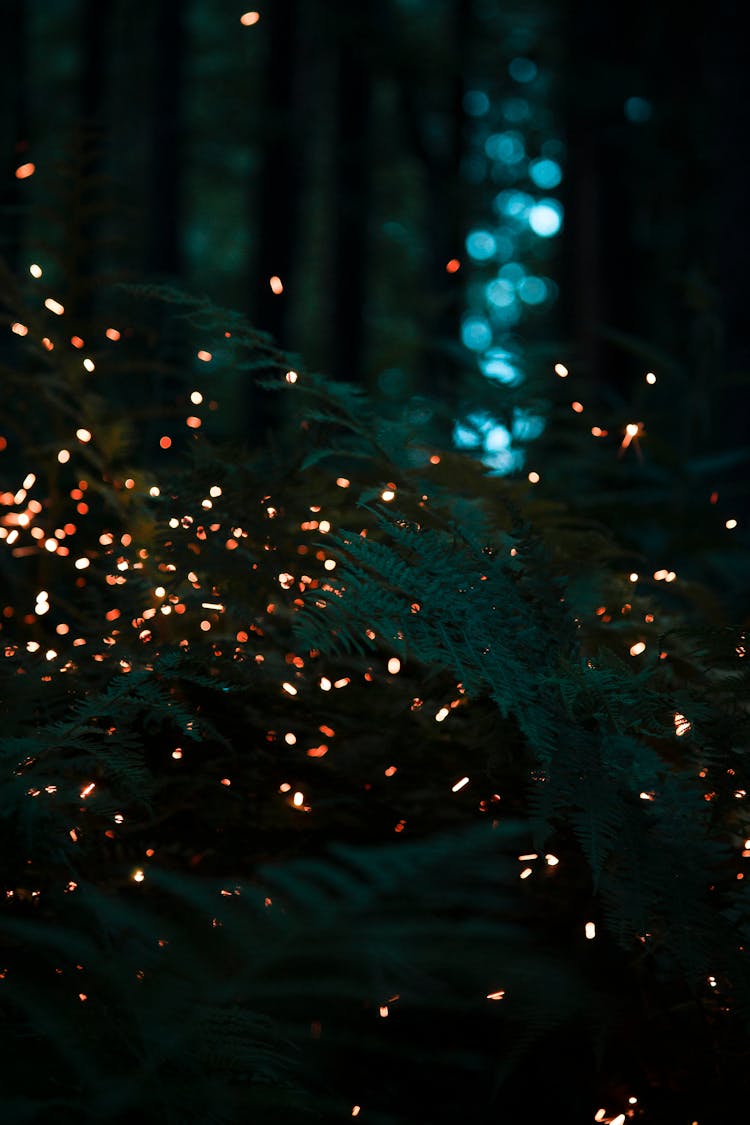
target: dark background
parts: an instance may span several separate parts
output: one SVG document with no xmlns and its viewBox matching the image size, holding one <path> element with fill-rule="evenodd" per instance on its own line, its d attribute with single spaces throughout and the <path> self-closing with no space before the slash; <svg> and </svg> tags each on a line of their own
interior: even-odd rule
<svg viewBox="0 0 750 1125">
<path fill-rule="evenodd" d="M 748 228 L 746 208 L 748 73 L 736 7 L 723 0 L 686 6 L 580 2 L 499 4 L 481 0 L 272 0 L 249 27 L 241 24 L 242 7 L 215 0 L 4 2 L 1 124 L 3 255 L 18 277 L 38 258 L 51 281 L 66 286 L 68 313 L 106 316 L 107 286 L 117 280 L 166 281 L 237 309 L 311 367 L 365 385 L 388 409 L 417 411 L 432 399 L 443 410 L 442 437 L 481 400 L 477 353 L 461 346 L 461 319 L 478 310 L 522 374 L 507 394 L 517 410 L 527 398 L 552 437 L 546 392 L 552 360 L 564 357 L 620 426 L 632 416 L 645 369 L 671 377 L 651 399 L 649 424 L 661 417 L 674 463 L 734 452 L 729 469 L 680 484 L 682 510 L 693 491 L 722 486 L 736 516 L 748 508 L 744 485 L 747 346 L 744 321 Z M 464 242 L 473 228 L 506 233 L 493 200 L 501 188 L 560 199 L 565 220 L 556 238 L 538 238 L 516 222 L 511 261 L 547 279 L 547 298 L 536 306 L 515 300 L 510 324 L 487 310 L 486 289 L 504 259 L 472 260 Z M 216 373 L 228 435 L 258 441 L 272 419 L 267 395 L 226 373 Z M 510 131 L 526 146 L 522 160 L 504 164 L 486 157 L 487 137 Z M 564 178 L 552 192 L 533 185 L 529 161 L 552 150 Z M 530 430 L 505 419 L 507 435 L 521 450 Z M 502 471 L 530 467 L 524 452 L 495 462 Z M 154 375 L 153 399 L 170 400 L 170 378 Z M 172 358 L 180 343 L 160 324 L 162 353 Z M 14 169 L 31 160 L 36 173 L 19 181 Z M 284 282 L 279 296 L 268 285 L 274 274 Z M 535 72 L 519 80 L 519 58 Z"/>
</svg>

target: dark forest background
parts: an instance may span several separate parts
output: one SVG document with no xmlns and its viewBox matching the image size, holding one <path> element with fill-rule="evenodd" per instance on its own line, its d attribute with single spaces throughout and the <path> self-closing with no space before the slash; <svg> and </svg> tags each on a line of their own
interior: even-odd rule
<svg viewBox="0 0 750 1125">
<path fill-rule="evenodd" d="M 556 238 L 531 239 L 513 251 L 528 273 L 540 259 L 554 287 L 510 332 L 515 351 L 544 342 L 601 383 L 610 397 L 627 396 L 634 369 L 669 364 L 678 375 L 670 395 L 683 457 L 742 442 L 747 389 L 725 381 L 748 365 L 743 296 L 749 246 L 746 208 L 748 76 L 734 4 L 602 5 L 587 2 L 498 4 L 484 0 L 272 0 L 243 26 L 240 7 L 215 0 L 158 0 L 149 4 L 96 0 L 4 1 L 1 134 L 4 256 L 15 272 L 45 253 L 77 288 L 76 302 L 88 312 L 109 279 L 166 280 L 238 309 L 313 367 L 360 383 L 399 406 L 435 394 L 459 418 L 467 374 L 478 357 L 460 345 L 460 326 L 490 275 L 465 249 L 472 228 L 498 228 L 493 202 L 499 185 L 529 192 L 529 160 L 551 145 L 562 173 L 563 230 Z M 265 429 L 268 407 L 259 393 L 234 384 L 236 428 L 252 438 Z M 487 138 L 510 129 L 527 143 L 524 160 L 497 164 L 485 156 Z M 16 180 L 13 170 L 29 161 L 37 168 L 32 178 Z M 272 276 L 282 279 L 283 294 L 271 292 Z M 170 393 L 155 381 L 154 396 Z"/>
</svg>

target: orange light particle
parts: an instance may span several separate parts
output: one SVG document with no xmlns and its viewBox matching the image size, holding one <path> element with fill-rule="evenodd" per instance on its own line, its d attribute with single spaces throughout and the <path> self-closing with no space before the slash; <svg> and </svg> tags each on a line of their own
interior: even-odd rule
<svg viewBox="0 0 750 1125">
<path fill-rule="evenodd" d="M 163 435 L 160 439 L 159 444 L 161 448 L 166 450 L 170 448 L 172 444 L 172 439 L 167 435 Z"/>
<path fill-rule="evenodd" d="M 445 269 L 449 274 L 453 274 L 459 271 L 461 264 L 458 259 L 453 258 L 446 263 Z"/>
<path fill-rule="evenodd" d="M 84 340 L 80 337 L 76 335 L 71 337 L 71 345 L 79 349 L 84 346 Z"/>
<path fill-rule="evenodd" d="M 36 167 L 33 162 L 26 162 L 15 169 L 15 177 L 20 180 L 28 178 L 34 174 Z"/>
<path fill-rule="evenodd" d="M 577 413 L 582 413 L 584 409 L 583 405 L 579 401 L 575 401 L 571 403 L 572 410 Z"/>
<path fill-rule="evenodd" d="M 113 341 L 117 341 L 121 339 L 121 334 L 119 330 L 110 327 L 106 329 L 105 333 L 105 337 Z"/>
<path fill-rule="evenodd" d="M 275 295 L 280 295 L 284 290 L 283 284 L 280 278 L 276 274 L 269 279 L 269 284 L 272 291 Z"/>
<path fill-rule="evenodd" d="M 197 358 L 204 362 L 210 362 L 212 359 L 212 353 L 206 350 L 199 350 L 197 353 Z"/>
<path fill-rule="evenodd" d="M 197 429 L 201 427 L 202 421 L 199 417 L 195 416 L 189 416 L 186 420 L 186 424 L 189 428 L 193 429 Z"/>
<path fill-rule="evenodd" d="M 11 331 L 16 334 L 20 336 L 26 336 L 28 333 L 28 327 L 18 322 L 14 322 L 11 327 Z"/>
<path fill-rule="evenodd" d="M 256 11 L 250 11 L 243 14 L 240 18 L 240 22 L 243 26 L 247 27 L 255 25 L 260 20 L 260 14 Z"/>
<path fill-rule="evenodd" d="M 62 315 L 64 312 L 64 306 L 59 302 L 52 298 L 47 298 L 44 302 L 45 307 L 56 315 Z"/>
</svg>

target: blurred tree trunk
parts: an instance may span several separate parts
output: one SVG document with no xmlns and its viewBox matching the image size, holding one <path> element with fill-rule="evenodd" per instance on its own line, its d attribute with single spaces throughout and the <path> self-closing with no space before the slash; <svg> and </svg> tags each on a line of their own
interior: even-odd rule
<svg viewBox="0 0 750 1125">
<path fill-rule="evenodd" d="M 447 8 L 445 23 L 440 31 L 445 62 L 439 73 L 441 84 L 436 86 L 431 72 L 432 85 L 422 83 L 419 69 L 410 65 L 403 54 L 397 75 L 402 115 L 408 143 L 422 166 L 426 194 L 423 268 L 424 315 L 421 328 L 423 361 L 417 387 L 420 393 L 437 399 L 448 412 L 455 413 L 459 389 L 458 378 L 460 362 L 459 335 L 461 308 L 461 292 L 454 276 L 446 272 L 446 263 L 453 258 L 460 258 L 468 221 L 462 165 L 466 151 L 465 111 L 463 106 L 474 30 L 473 0 L 454 0 Z"/>
<path fill-rule="evenodd" d="M 334 243 L 332 287 L 331 370 L 335 377 L 352 381 L 362 381 L 365 344 L 370 209 L 371 123 L 372 80 L 369 46 L 374 15 L 371 0 L 363 0 L 354 8 L 345 0 L 339 0 L 337 7 L 337 61 L 334 208 Z"/>
<path fill-rule="evenodd" d="M 298 258 L 302 177 L 302 123 L 305 118 L 304 96 L 311 96 L 311 92 L 299 90 L 299 40 L 300 0 L 275 0 L 263 15 L 262 27 L 267 39 L 264 77 L 261 98 L 261 163 L 257 195 L 257 213 L 251 216 L 251 227 L 257 231 L 257 249 L 249 282 L 250 316 L 256 327 L 271 334 L 282 348 L 289 348 L 289 303 L 295 292 L 295 266 Z M 262 437 L 272 419 L 275 397 L 248 379 L 244 400 L 245 426 L 251 437 Z M 276 294 L 271 287 L 271 278 L 280 279 L 283 290 Z M 268 377 L 276 372 L 266 370 L 257 372 L 257 378 Z"/>
<path fill-rule="evenodd" d="M 185 0 L 158 0 L 154 12 L 154 74 L 152 124 L 152 146 L 150 176 L 148 267 L 150 273 L 174 279 L 183 274 L 182 232 L 182 142 L 183 126 L 182 111 L 185 40 Z"/>
<path fill-rule="evenodd" d="M 34 158 L 30 149 L 28 93 L 28 57 L 26 0 L 7 0 L 3 14 L 3 35 L 7 48 L 2 69 L 1 85 L 3 112 L 1 117 L 0 138 L 3 153 L 2 182 L 0 189 L 0 215 L 2 219 L 2 238 L 0 250 L 12 273 L 17 274 L 22 267 L 21 260 L 24 226 L 24 190 L 28 198 L 27 186 L 15 176 L 16 168 Z"/>
<path fill-rule="evenodd" d="M 606 339 L 607 330 L 635 332 L 634 297 L 638 287 L 639 265 L 632 240 L 628 188 L 632 171 L 626 138 L 622 73 L 617 70 L 617 57 L 630 51 L 634 22 L 620 9 L 603 6 L 592 0 L 573 0 L 567 10 L 567 56 L 564 70 L 567 167 L 563 198 L 565 213 L 563 313 L 573 339 L 574 352 L 587 373 L 608 384 L 617 395 L 624 394 L 629 368 L 621 348 Z"/>
</svg>

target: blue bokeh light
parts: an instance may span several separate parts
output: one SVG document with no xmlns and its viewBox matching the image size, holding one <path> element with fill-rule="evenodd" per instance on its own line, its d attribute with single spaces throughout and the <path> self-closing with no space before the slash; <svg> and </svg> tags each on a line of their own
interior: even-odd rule
<svg viewBox="0 0 750 1125">
<path fill-rule="evenodd" d="M 497 248 L 496 238 L 488 230 L 475 230 L 468 235 L 465 242 L 467 253 L 476 261 L 486 261 L 493 257 Z"/>
<path fill-rule="evenodd" d="M 488 348 L 492 341 L 492 330 L 486 318 L 478 316 L 470 316 L 464 319 L 461 329 L 461 336 L 464 346 L 473 351 L 482 352 Z"/>
<path fill-rule="evenodd" d="M 492 159 L 508 165 L 516 164 L 523 160 L 525 155 L 525 145 L 523 135 L 513 130 L 502 133 L 491 134 L 485 143 L 485 153 Z"/>
<path fill-rule="evenodd" d="M 541 278 L 534 276 L 528 276 L 521 281 L 518 286 L 518 295 L 525 304 L 533 306 L 542 304 L 547 299 L 549 294 L 546 282 Z"/>
<path fill-rule="evenodd" d="M 508 69 L 511 76 L 514 80 L 520 83 L 527 83 L 533 81 L 537 75 L 538 71 L 537 65 L 530 59 L 522 57 L 515 57 L 509 64 Z"/>
<path fill-rule="evenodd" d="M 466 91 L 463 100 L 463 108 L 468 115 L 475 117 L 479 117 L 483 116 L 489 111 L 490 105 L 490 101 L 486 93 L 476 90 Z"/>
<path fill-rule="evenodd" d="M 552 189 L 558 186 L 562 179 L 562 172 L 559 164 L 554 160 L 547 158 L 541 158 L 532 161 L 529 166 L 529 175 L 533 182 L 539 187 L 546 190 Z"/>
<path fill-rule="evenodd" d="M 531 230 L 540 237 L 549 238 L 557 234 L 561 230 L 563 215 L 563 209 L 560 203 L 556 200 L 550 198 L 539 201 L 529 209 L 527 218 Z"/>
<path fill-rule="evenodd" d="M 634 96 L 628 98 L 624 104 L 624 112 L 628 121 L 635 124 L 642 124 L 650 120 L 652 113 L 652 105 L 648 100 L 642 97 Z"/>
</svg>

